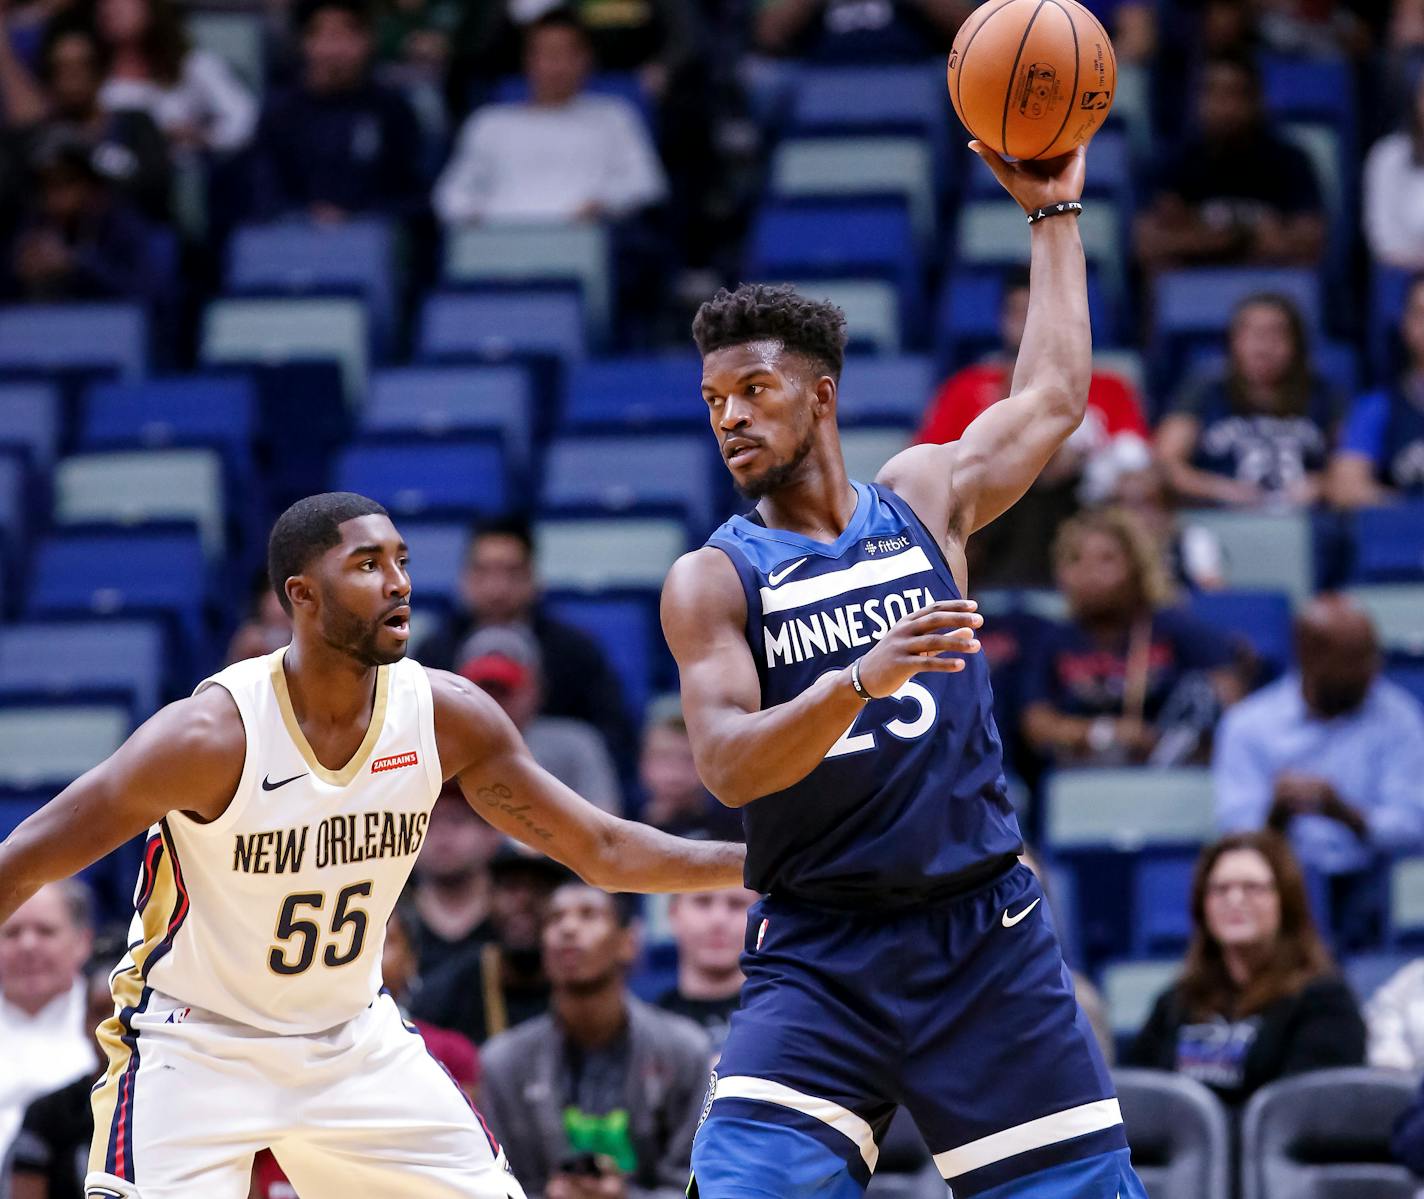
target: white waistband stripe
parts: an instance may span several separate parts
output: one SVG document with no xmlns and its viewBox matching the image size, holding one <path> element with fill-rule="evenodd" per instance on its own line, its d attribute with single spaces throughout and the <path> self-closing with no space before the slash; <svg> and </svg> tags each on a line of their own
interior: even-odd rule
<svg viewBox="0 0 1424 1199">
<path fill-rule="evenodd" d="M 760 590 L 763 613 L 768 615 L 832 598 L 860 589 L 930 571 L 933 567 L 924 549 L 918 545 L 885 558 L 862 560 L 844 569 L 784 584 L 778 588 L 763 586 Z"/>
<path fill-rule="evenodd" d="M 1121 1124 L 1122 1119 L 1118 1101 L 1114 1098 L 1097 1101 L 1039 1118 L 935 1155 L 934 1161 L 942 1176 L 948 1180 L 1017 1155 Z"/>
<path fill-rule="evenodd" d="M 868 1122 L 832 1101 L 804 1094 L 777 1082 L 746 1076 L 732 1076 L 717 1078 L 715 1099 L 738 1098 L 766 1102 L 798 1111 L 835 1129 L 856 1144 L 867 1167 L 873 1172 L 878 1161 L 878 1150 L 872 1129 Z"/>
</svg>

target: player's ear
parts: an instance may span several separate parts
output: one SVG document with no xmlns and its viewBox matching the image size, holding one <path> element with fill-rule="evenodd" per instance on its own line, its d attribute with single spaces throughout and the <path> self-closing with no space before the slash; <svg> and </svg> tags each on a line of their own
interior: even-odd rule
<svg viewBox="0 0 1424 1199">
<path fill-rule="evenodd" d="M 823 375 L 818 378 L 813 391 L 813 408 L 816 415 L 824 417 L 835 417 L 838 388 L 836 381 L 830 375 Z"/>
<path fill-rule="evenodd" d="M 311 580 L 306 574 L 289 576 L 284 585 L 287 597 L 294 611 L 300 608 L 314 609 L 316 602 L 316 592 Z"/>
</svg>

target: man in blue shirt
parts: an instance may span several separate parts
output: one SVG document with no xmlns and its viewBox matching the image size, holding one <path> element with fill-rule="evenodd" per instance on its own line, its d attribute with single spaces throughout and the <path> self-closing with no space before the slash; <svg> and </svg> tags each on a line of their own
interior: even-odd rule
<svg viewBox="0 0 1424 1199">
<path fill-rule="evenodd" d="M 1381 651 L 1370 618 L 1349 600 L 1338 596 L 1317 597 L 1296 619 L 1298 670 L 1229 709 L 1218 730 L 1214 760 L 1218 825 L 1225 831 L 1273 826 L 1288 834 L 1303 863 L 1339 879 L 1369 869 L 1377 852 L 1404 850 L 1424 845 L 1424 709 L 1403 689 L 1380 677 Z"/>
</svg>

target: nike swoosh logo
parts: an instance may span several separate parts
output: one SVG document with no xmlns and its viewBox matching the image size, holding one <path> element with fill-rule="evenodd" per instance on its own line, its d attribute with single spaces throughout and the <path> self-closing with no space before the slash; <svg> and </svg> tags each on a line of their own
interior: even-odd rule
<svg viewBox="0 0 1424 1199">
<path fill-rule="evenodd" d="M 263 791 L 273 791 L 289 783 L 306 776 L 310 772 L 301 772 L 303 773 L 275 782 L 271 781 L 269 777 L 264 777 L 262 784 Z"/>
<path fill-rule="evenodd" d="M 1003 927 L 1010 928 L 1015 926 L 1024 919 L 1038 906 L 1040 899 L 1036 899 L 1019 913 L 1013 916 L 1010 915 L 1007 909 L 1003 912 L 1002 921 Z"/>
<path fill-rule="evenodd" d="M 768 584 L 774 588 L 783 580 L 807 561 L 806 556 L 777 571 L 771 572 L 768 576 Z"/>
</svg>

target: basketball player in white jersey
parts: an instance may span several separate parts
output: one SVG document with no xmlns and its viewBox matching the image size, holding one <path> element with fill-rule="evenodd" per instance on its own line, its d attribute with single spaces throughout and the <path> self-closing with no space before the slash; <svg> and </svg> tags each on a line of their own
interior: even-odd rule
<svg viewBox="0 0 1424 1199">
<path fill-rule="evenodd" d="M 99 1031 L 110 1065 L 94 1091 L 95 1136 L 85 1194 L 91 1199 L 246 1199 L 253 1154 L 270 1146 L 303 1199 L 518 1199 L 522 1194 L 492 1136 L 380 987 L 383 930 L 425 836 L 429 811 L 444 779 L 455 778 L 472 806 L 494 826 L 564 863 L 594 885 L 617 891 L 683 891 L 736 886 L 743 875 L 741 846 L 683 840 L 604 814 L 539 769 L 500 707 L 464 679 L 406 660 L 410 593 L 405 544 L 379 504 L 346 492 L 300 500 L 276 522 L 269 545 L 269 572 L 295 627 L 286 649 L 230 666 L 151 718 L 108 760 L 88 772 L 0 843 L 0 923 L 44 882 L 72 874 L 149 828 L 128 953 L 112 976 L 116 1013 Z"/>
</svg>

